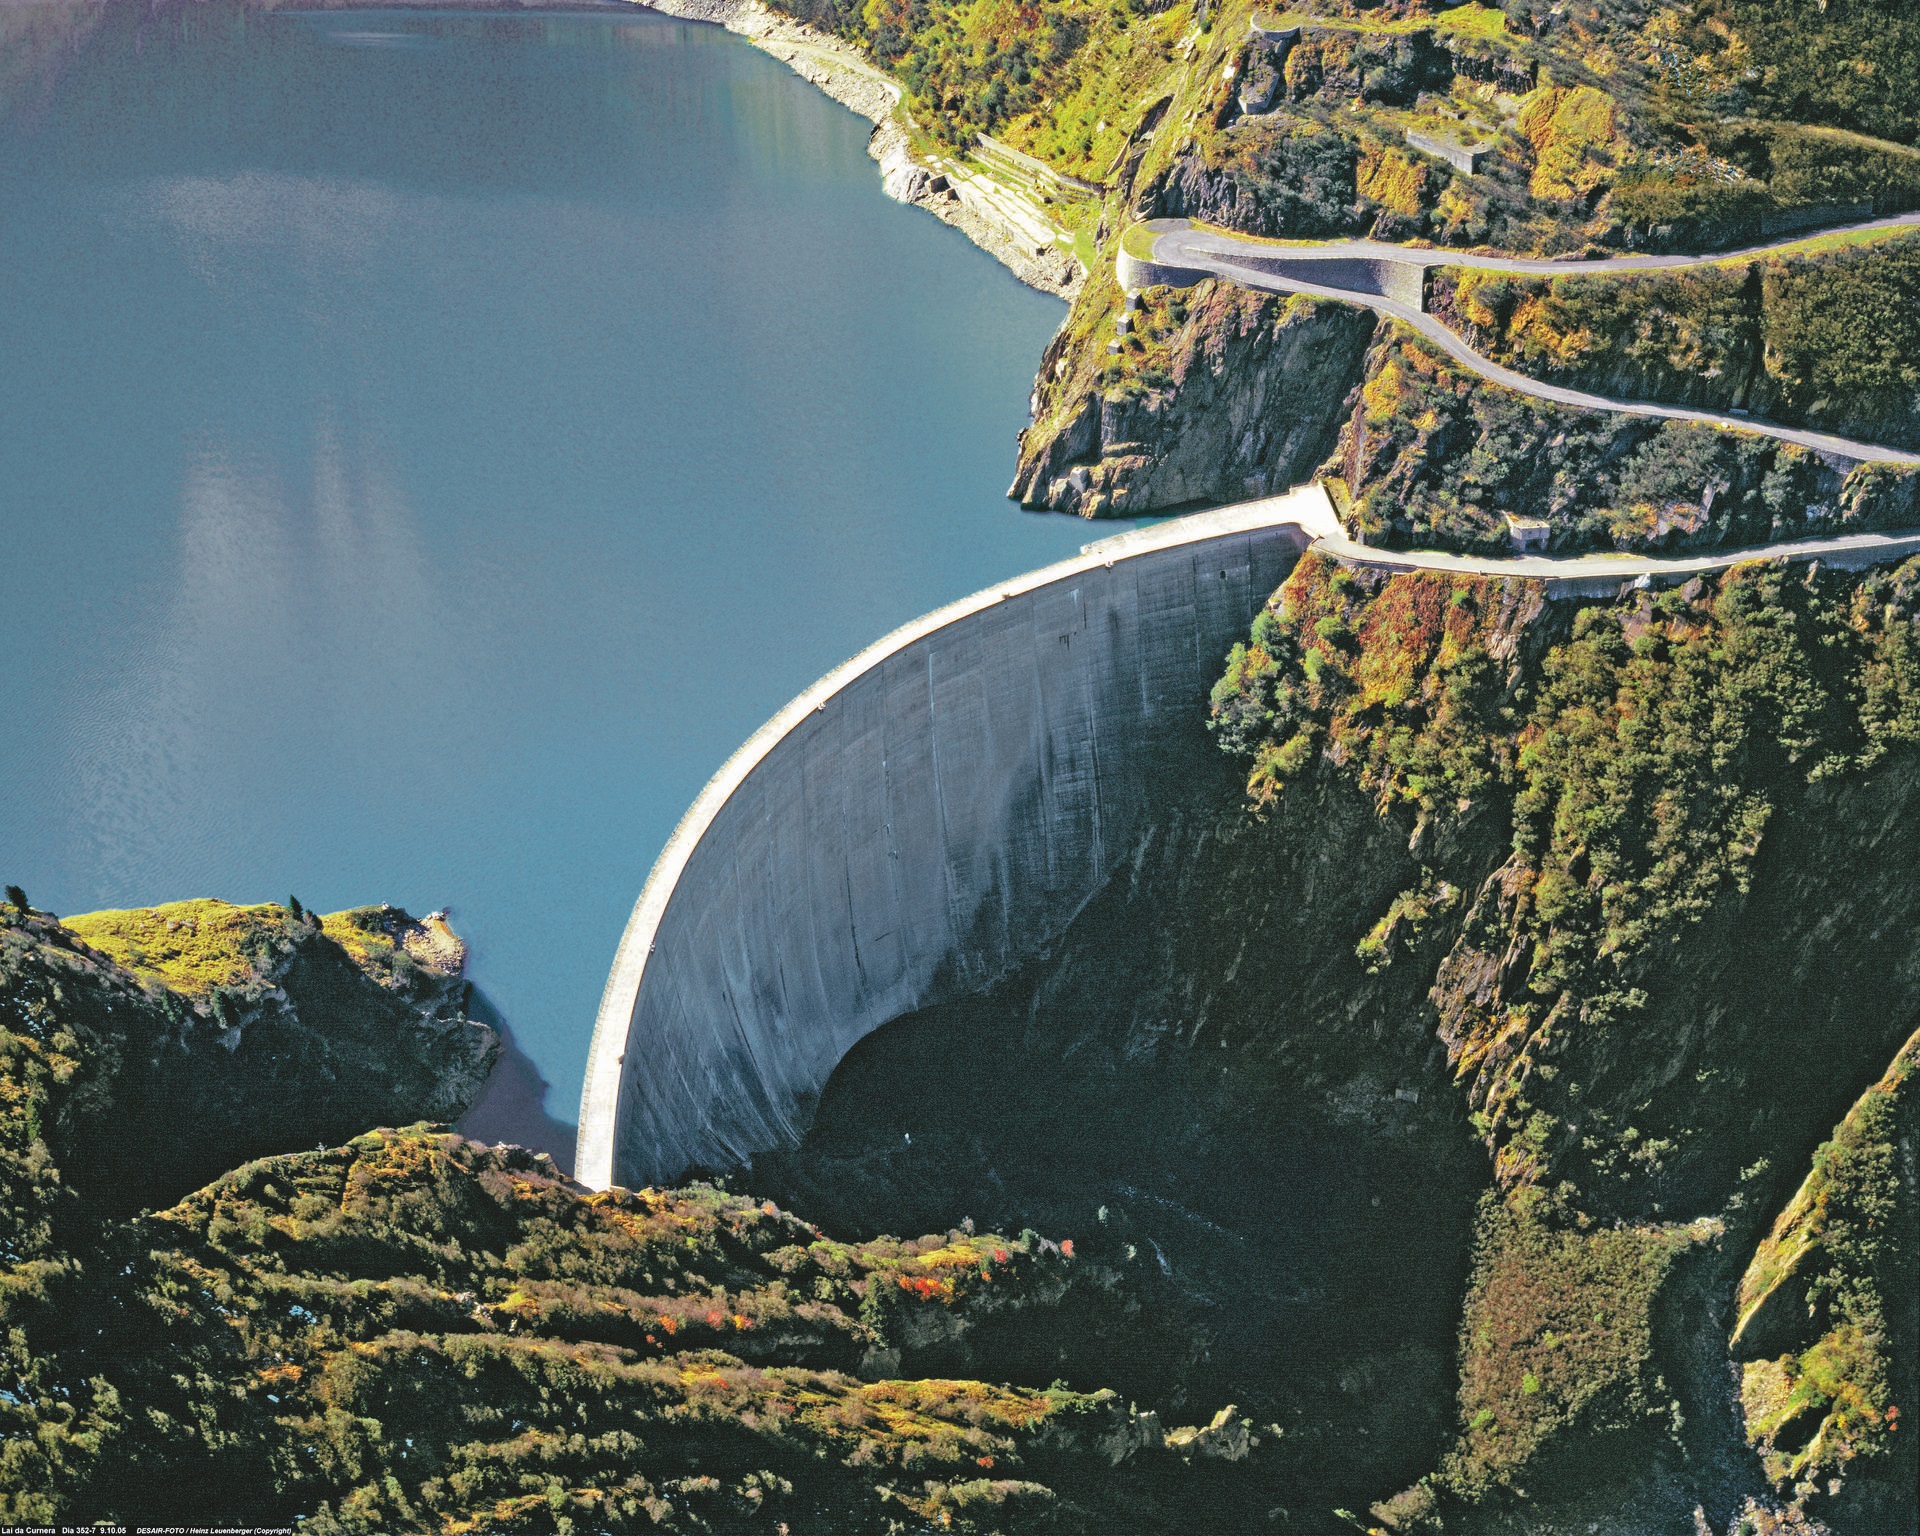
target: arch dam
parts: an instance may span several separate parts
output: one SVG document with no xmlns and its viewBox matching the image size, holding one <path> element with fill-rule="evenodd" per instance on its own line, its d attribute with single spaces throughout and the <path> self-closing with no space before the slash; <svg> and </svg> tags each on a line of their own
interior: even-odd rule
<svg viewBox="0 0 1920 1536">
<path fill-rule="evenodd" d="M 831 1072 L 855 1042 L 893 1018 L 977 991 L 1055 939 L 1148 832 L 1157 786 L 1176 785 L 1206 745 L 1205 704 L 1226 652 L 1314 538 L 1339 534 L 1324 491 L 1312 485 L 1279 497 L 1183 518 L 1086 546 L 1081 556 L 1017 578 L 928 615 L 878 642 L 804 692 L 756 733 L 705 787 L 655 863 L 624 934 L 599 1009 L 583 1091 L 576 1176 L 592 1188 L 667 1182 L 691 1167 L 727 1167 L 800 1138 Z"/>
<path fill-rule="evenodd" d="M 1491 558 L 1365 547 L 1346 537 L 1323 488 L 1313 483 L 1280 496 L 1193 515 L 1084 546 L 1081 556 L 1000 584 L 902 627 L 823 678 L 762 727 L 705 786 L 654 865 L 621 940 L 597 1016 L 581 1103 L 576 1178 L 593 1188 L 669 1182 L 692 1167 L 734 1167 L 762 1151 L 798 1143 L 831 1072 L 856 1042 L 893 1018 L 977 992 L 1047 947 L 1154 830 L 1157 819 L 1219 762 L 1204 731 L 1205 703 L 1228 649 L 1309 546 L 1350 565 L 1541 579 L 1551 597 L 1608 597 L 1628 583 L 1667 585 L 1759 558 L 1860 569 L 1920 554 L 1920 530 L 1853 534 L 1682 554 Z"/>
</svg>

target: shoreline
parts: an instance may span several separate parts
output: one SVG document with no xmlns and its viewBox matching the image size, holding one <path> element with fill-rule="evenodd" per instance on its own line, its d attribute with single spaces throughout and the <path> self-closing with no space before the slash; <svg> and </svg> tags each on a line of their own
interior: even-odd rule
<svg viewBox="0 0 1920 1536">
<path fill-rule="evenodd" d="M 679 19 L 719 25 L 776 58 L 828 96 L 874 124 L 866 150 L 878 164 L 884 191 L 897 201 L 922 209 L 959 231 L 1027 285 L 1071 302 L 1086 277 L 1077 260 L 1056 246 L 1040 248 L 1030 234 L 992 206 L 951 183 L 945 173 L 921 163 L 912 153 L 908 134 L 897 116 L 903 92 L 898 84 L 848 44 L 768 8 L 758 0 L 612 0 Z"/>
<path fill-rule="evenodd" d="M 474 10 L 509 14 L 573 10 L 600 13 L 644 8 L 672 18 L 718 25 L 778 59 L 825 94 L 874 125 L 866 149 L 879 166 L 884 191 L 894 200 L 921 208 L 963 234 L 1025 284 L 1071 303 L 1088 275 L 1076 258 L 1055 243 L 1040 244 L 1035 230 L 1053 227 L 1046 214 L 1007 187 L 983 190 L 984 177 L 962 171 L 955 177 L 914 157 L 907 130 L 899 120 L 900 86 L 850 45 L 753 0 L 288 0 L 280 5 L 268 0 L 267 8 L 285 13 L 366 10 Z M 1017 205 L 1011 212 L 1001 202 Z"/>
</svg>

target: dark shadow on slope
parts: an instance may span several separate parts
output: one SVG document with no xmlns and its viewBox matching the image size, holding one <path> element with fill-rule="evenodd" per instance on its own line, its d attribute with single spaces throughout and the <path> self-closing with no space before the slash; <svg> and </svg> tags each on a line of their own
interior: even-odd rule
<svg viewBox="0 0 1920 1536">
<path fill-rule="evenodd" d="M 1433 1466 L 1454 1424 L 1455 1344 L 1474 1210 L 1488 1175 L 1414 995 L 1360 972 L 1352 945 L 1406 874 L 1404 849 L 1349 806 L 1254 825 L 1238 810 L 1238 784 L 1223 782 L 1163 818 L 1138 863 L 1118 874 L 1049 953 L 983 995 L 900 1018 L 856 1045 L 832 1076 L 802 1148 L 760 1156 L 742 1182 L 846 1236 L 939 1232 L 968 1218 L 985 1230 L 1073 1240 L 1078 1260 L 1114 1271 L 1107 1299 L 987 1323 L 954 1344 L 954 1358 L 915 1366 L 1044 1386 L 1112 1387 L 1172 1425 L 1203 1424 L 1230 1402 L 1265 1432 L 1248 1463 L 1140 1471 L 1148 1504 L 1164 1513 L 1140 1529 L 1331 1529 L 1333 1507 L 1364 1508 Z"/>
<path fill-rule="evenodd" d="M 562 1172 L 572 1175 L 577 1146 L 578 1126 L 554 1117 L 548 1110 L 546 1100 L 550 1087 L 531 1058 L 518 1045 L 509 1024 L 477 986 L 469 994 L 468 1015 L 498 1032 L 503 1045 L 499 1060 L 476 1099 L 456 1124 L 457 1131 L 482 1142 L 515 1144 L 550 1154 Z"/>
</svg>

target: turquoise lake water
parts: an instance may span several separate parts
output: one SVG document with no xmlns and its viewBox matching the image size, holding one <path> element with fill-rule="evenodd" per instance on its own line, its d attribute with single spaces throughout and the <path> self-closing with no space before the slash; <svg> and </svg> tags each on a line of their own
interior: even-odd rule
<svg viewBox="0 0 1920 1536">
<path fill-rule="evenodd" d="M 0 876 L 61 913 L 190 897 L 451 908 L 476 980 L 551 1087 L 548 1109 L 571 1122 L 598 995 L 623 923 L 656 852 L 707 776 L 769 714 L 818 675 L 910 616 L 1078 549 L 1085 524 L 1024 514 L 1002 498 L 1039 351 L 1065 312 L 926 214 L 887 201 L 864 149 L 869 126 L 736 37 L 647 14 L 256 13 L 192 6 L 0 6 Z"/>
</svg>

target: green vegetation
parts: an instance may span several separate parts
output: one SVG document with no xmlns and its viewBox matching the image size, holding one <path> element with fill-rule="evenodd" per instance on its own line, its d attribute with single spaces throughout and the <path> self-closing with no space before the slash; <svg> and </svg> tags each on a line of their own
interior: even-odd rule
<svg viewBox="0 0 1920 1536">
<path fill-rule="evenodd" d="M 1909 526 L 1917 521 L 1914 473 L 1886 465 L 1864 465 L 1843 473 L 1811 451 L 1775 439 L 1697 424 L 1561 407 L 1483 380 L 1405 328 L 1384 324 L 1369 356 L 1358 401 L 1325 470 L 1344 480 L 1352 506 L 1347 521 L 1371 542 L 1506 553 L 1506 515 L 1541 517 L 1551 525 L 1554 551 L 1739 545 L 1865 528 Z M 1673 377 L 1672 360 L 1690 345 L 1704 355 L 1735 344 L 1708 322 L 1688 331 L 1666 330 L 1667 354 L 1651 343 L 1628 366 L 1653 379 Z M 1485 284 L 1468 290 L 1468 304 L 1484 307 L 1500 290 Z M 1645 325 L 1658 334 L 1665 322 L 1650 316 Z"/>
<path fill-rule="evenodd" d="M 1756 403 L 1773 414 L 1830 427 L 1846 426 L 1866 430 L 1875 440 L 1920 447 L 1920 239 L 1852 250 L 1824 259 L 1802 257 L 1769 265 L 1763 279 L 1761 321 L 1767 385 L 1756 392 Z"/>
<path fill-rule="evenodd" d="M 91 946 L 144 979 L 190 998 L 204 999 L 218 992 L 239 991 L 263 980 L 306 923 L 286 908 L 268 904 L 241 907 L 219 900 L 190 900 L 149 909 L 109 910 L 69 917 L 64 925 Z"/>
<path fill-rule="evenodd" d="M 850 1372 L 866 1356 L 964 1332 L 971 1318 L 1062 1287 L 1072 1262 L 1005 1239 L 952 1233 L 918 1243 L 835 1244 L 787 1214 L 705 1187 L 582 1198 L 540 1160 L 422 1129 L 366 1134 L 342 1149 L 253 1162 L 178 1205 L 103 1239 L 123 1269 L 105 1292 L 68 1290 L 19 1320 L 54 1345 L 42 1358 L 62 1420 L 97 1424 L 85 1462 L 28 1456 L 10 1480 L 20 1511 L 291 1518 L 321 1532 L 776 1529 L 778 1522 L 835 1510 L 844 1530 L 885 1530 L 889 1521 L 959 1501 L 990 1517 L 1055 1497 L 1031 1476 L 1106 1437 L 1123 1453 L 1133 1431 L 1113 1399 L 948 1380 L 860 1380 Z M 104 1345 L 84 1346 L 84 1322 L 111 1331 Z"/>
<path fill-rule="evenodd" d="M 1483 4 L 1478 0 L 1470 0 L 1465 4 L 1435 13 L 1424 11 L 1403 15 L 1378 10 L 1353 16 L 1283 8 L 1277 12 L 1255 11 L 1255 19 L 1262 28 L 1276 30 L 1308 25 L 1338 30 L 1354 30 L 1389 35 L 1410 33 L 1429 29 L 1443 33 L 1494 40 L 1510 40 L 1506 13 L 1498 7 Z"/>
<path fill-rule="evenodd" d="M 1920 138 L 1920 19 L 1903 0 L 1700 0 L 1677 9 L 1676 23 L 1664 36 L 1660 59 L 1667 81 L 1729 116 L 1750 115 L 1833 125 L 1910 144 Z"/>
<path fill-rule="evenodd" d="M 1413 815 L 1416 845 L 1445 845 L 1492 817 L 1511 828 L 1506 859 L 1475 895 L 1425 869 L 1359 943 L 1359 958 L 1374 971 L 1405 949 L 1444 954 L 1433 975 L 1436 1026 L 1502 1189 L 1485 1207 L 1462 1335 L 1461 1441 L 1437 1478 L 1398 1507 L 1415 1512 L 1444 1497 L 1480 1502 L 1525 1478 L 1570 1437 L 1650 1429 L 1672 1412 L 1659 1365 L 1658 1321 L 1679 1255 L 1720 1228 L 1663 1222 L 1669 1205 L 1744 1210 L 1734 1169 L 1756 1126 L 1739 1094 L 1701 1095 L 1694 1086 L 1752 1074 L 1758 1060 L 1796 1060 L 1799 1014 L 1672 1038 L 1672 1009 L 1693 1017 L 1679 956 L 1697 929 L 1749 901 L 1763 851 L 1823 800 L 1900 762 L 1910 775 L 1920 731 L 1920 561 L 1855 578 L 1759 562 L 1664 592 L 1628 593 L 1616 602 L 1556 608 L 1535 584 L 1425 573 L 1358 573 L 1309 553 L 1233 655 L 1213 695 L 1212 723 L 1221 744 L 1247 762 L 1249 802 L 1268 816 L 1329 778 L 1350 784 L 1384 816 Z M 1742 1293 L 1749 1314 L 1767 1297 L 1806 1330 L 1805 1299 L 1820 1298 L 1796 1353 L 1748 1368 L 1749 1423 L 1786 1478 L 1873 1453 L 1894 1399 L 1874 1373 L 1891 1337 L 1879 1286 L 1911 1296 L 1912 1257 L 1886 1234 L 1889 1127 L 1872 1097 L 1817 1160 L 1818 1172 L 1762 1251 Z M 1663 1060 L 1662 1082 L 1619 1075 L 1623 1061 Z M 1803 1455 L 1820 1412 L 1838 1416 L 1821 1448 Z M 1896 1072 L 1879 1091 L 1889 1109 L 1908 1077 Z M 1807 1115 L 1790 1096 L 1768 1114 Z"/>
<path fill-rule="evenodd" d="M 1658 1372 L 1652 1333 L 1655 1304 L 1675 1259 L 1689 1245 L 1716 1235 L 1711 1228 L 1601 1227 L 1553 1220 L 1541 1191 L 1532 1188 L 1508 1202 L 1490 1195 L 1481 1209 L 1475 1269 L 1462 1323 L 1461 1440 L 1440 1474 L 1439 1484 L 1476 1501 L 1520 1475 L 1545 1444 L 1574 1432 L 1592 1437 L 1647 1428 L 1672 1415 L 1672 1395 Z"/>
<path fill-rule="evenodd" d="M 1920 1035 L 1910 1039 L 1881 1080 L 1864 1094 L 1813 1157 L 1812 1170 L 1758 1248 L 1740 1284 L 1733 1350 L 1743 1361 L 1742 1398 L 1750 1441 L 1763 1457 L 1768 1474 L 1783 1491 L 1814 1484 L 1869 1462 L 1898 1459 L 1895 1475 L 1914 1485 L 1915 1461 L 1910 1435 L 1899 1437 L 1901 1397 L 1911 1406 L 1917 1347 L 1911 1304 L 1920 1263 L 1920 1210 L 1902 1196 L 1901 1147 L 1911 1146 L 1920 1118 Z"/>
<path fill-rule="evenodd" d="M 304 912 L 297 903 L 242 906 L 203 898 L 144 909 L 102 911 L 68 917 L 64 925 L 93 948 L 151 984 L 200 1002 L 256 1004 L 277 986 L 288 959 L 319 929 L 370 979 L 390 988 L 409 986 L 422 966 L 436 970 L 429 945 L 422 942 L 423 929 L 408 914 L 390 907 L 363 907 L 324 916 Z M 458 976 L 458 964 L 438 967 L 447 979 Z"/>
<path fill-rule="evenodd" d="M 118 964 L 66 926 L 17 904 L 0 909 L 0 1329 L 7 1385 L 0 1393 L 0 1519 L 295 1520 L 318 1532 L 846 1531 L 1105 1532 L 1164 1499 L 1207 1499 L 1263 1441 L 1232 1409 L 1171 1436 L 1112 1392 L 1055 1379 L 1107 1354 L 1188 1369 L 1197 1357 L 1192 1323 L 1141 1298 L 1158 1295 L 1158 1272 L 1123 1244 L 992 1236 L 965 1223 L 915 1239 L 837 1240 L 770 1203 L 708 1186 L 584 1195 L 542 1154 L 479 1145 L 434 1125 L 364 1132 L 329 1150 L 255 1154 L 334 1138 L 343 1115 L 366 1119 L 478 1084 L 462 1059 L 423 1080 L 408 1029 L 434 1037 L 433 1020 L 390 1013 L 412 920 L 387 908 L 360 908 L 318 926 L 283 909 L 188 903 L 89 921 L 94 939 L 127 948 L 174 942 L 155 958 L 203 990 L 171 990 Z M 306 1049 L 255 1053 L 253 1038 L 275 1020 L 213 1011 L 247 985 L 230 953 L 262 946 L 296 1009 L 314 1008 L 313 968 L 359 978 Z M 212 1148 L 242 1165 L 186 1196 Z M 370 1032 L 387 1056 L 384 1077 L 352 1070 Z M 366 951 L 371 976 L 343 952 L 332 931 Z"/>
<path fill-rule="evenodd" d="M 1825 129 L 1735 120 L 1700 125 L 1697 142 L 1684 152 L 1637 150 L 1622 160 L 1616 185 L 1606 204 L 1612 221 L 1605 238 L 1630 248 L 1700 250 L 1770 243 L 1797 228 L 1910 210 L 1920 205 L 1920 151 Z"/>
<path fill-rule="evenodd" d="M 1744 407 L 1775 420 L 1907 448 L 1920 446 L 1920 240 L 1907 235 L 1749 263 L 1609 276 L 1526 276 L 1459 268 L 1437 272 L 1432 309 L 1495 360 L 1538 379 L 1608 395 L 1722 409 Z"/>
<path fill-rule="evenodd" d="M 1143 223 L 1131 224 L 1123 233 L 1121 240 L 1122 249 L 1137 259 L 1147 261 L 1153 260 L 1154 235 Z"/>
<path fill-rule="evenodd" d="M 1611 95 L 1589 84 L 1567 88 L 1544 84 L 1523 101 L 1513 126 L 1532 145 L 1535 156 L 1528 187 L 1536 198 L 1559 202 L 1588 197 L 1604 184 L 1616 154 L 1624 147 L 1619 134 L 1621 109 Z"/>
</svg>

